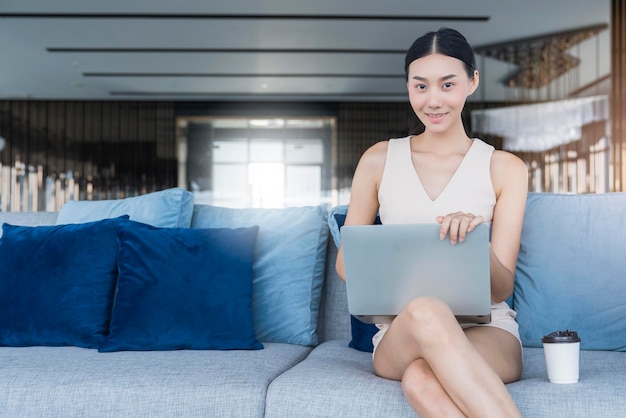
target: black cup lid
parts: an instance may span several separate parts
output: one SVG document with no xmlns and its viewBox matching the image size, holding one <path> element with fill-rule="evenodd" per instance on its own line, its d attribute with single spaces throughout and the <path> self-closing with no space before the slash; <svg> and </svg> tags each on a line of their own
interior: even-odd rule
<svg viewBox="0 0 626 418">
<path fill-rule="evenodd" d="M 547 335 L 542 338 L 542 343 L 564 343 L 579 342 L 581 341 L 576 331 L 565 330 L 567 331 L 558 331 L 551 333 Z"/>
</svg>

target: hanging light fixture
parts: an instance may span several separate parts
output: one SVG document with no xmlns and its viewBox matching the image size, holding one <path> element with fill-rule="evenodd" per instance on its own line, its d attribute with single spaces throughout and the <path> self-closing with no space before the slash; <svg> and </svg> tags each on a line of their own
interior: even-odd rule
<svg viewBox="0 0 626 418">
<path fill-rule="evenodd" d="M 580 59 L 569 55 L 568 50 L 585 40 L 590 38 L 607 29 L 607 23 L 555 33 L 547 34 L 535 37 L 482 46 L 474 49 L 477 54 L 516 64 L 518 69 L 501 82 L 507 87 L 512 88 L 538 89 L 547 85 L 580 64 Z"/>
</svg>

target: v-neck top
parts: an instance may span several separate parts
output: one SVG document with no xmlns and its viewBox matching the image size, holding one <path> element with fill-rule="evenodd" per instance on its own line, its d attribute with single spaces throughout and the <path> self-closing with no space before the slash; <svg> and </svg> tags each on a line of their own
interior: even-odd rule
<svg viewBox="0 0 626 418">
<path fill-rule="evenodd" d="M 435 199 L 431 199 L 423 186 L 413 164 L 411 150 L 410 137 L 389 139 L 385 164 L 378 194 L 380 218 L 383 224 L 436 223 L 436 217 L 460 211 L 482 216 L 487 223 L 491 223 L 496 199 L 490 173 L 490 163 L 494 147 L 475 137 L 472 144 L 451 178 L 444 188 Z"/>
</svg>

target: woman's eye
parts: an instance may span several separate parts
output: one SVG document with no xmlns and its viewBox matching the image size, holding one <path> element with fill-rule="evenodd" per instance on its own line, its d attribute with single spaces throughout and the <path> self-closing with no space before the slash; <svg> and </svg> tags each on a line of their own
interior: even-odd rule
<svg viewBox="0 0 626 418">
<path fill-rule="evenodd" d="M 423 84 L 419 84 L 415 86 L 416 89 L 421 90 L 425 90 L 426 88 L 427 87 Z"/>
<path fill-rule="evenodd" d="M 448 89 L 452 87 L 453 85 L 452 83 L 448 82 L 449 83 L 444 83 L 443 86 L 444 89 Z"/>
</svg>

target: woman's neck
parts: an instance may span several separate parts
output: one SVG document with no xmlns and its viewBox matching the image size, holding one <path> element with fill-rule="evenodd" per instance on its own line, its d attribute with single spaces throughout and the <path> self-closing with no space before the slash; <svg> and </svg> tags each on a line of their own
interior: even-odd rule
<svg viewBox="0 0 626 418">
<path fill-rule="evenodd" d="M 466 147 L 471 144 L 470 139 L 461 124 L 458 128 L 446 130 L 445 132 L 434 132 L 427 130 L 417 136 L 419 142 L 427 146 L 433 146 L 440 149 L 445 148 L 456 149 L 460 147 Z"/>
</svg>

